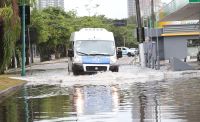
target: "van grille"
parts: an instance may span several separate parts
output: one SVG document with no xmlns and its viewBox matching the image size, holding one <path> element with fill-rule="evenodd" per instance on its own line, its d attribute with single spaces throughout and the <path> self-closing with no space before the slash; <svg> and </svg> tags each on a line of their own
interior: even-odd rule
<svg viewBox="0 0 200 122">
<path fill-rule="evenodd" d="M 107 67 L 105 66 L 86 66 L 86 71 L 106 71 L 107 69 Z"/>
</svg>

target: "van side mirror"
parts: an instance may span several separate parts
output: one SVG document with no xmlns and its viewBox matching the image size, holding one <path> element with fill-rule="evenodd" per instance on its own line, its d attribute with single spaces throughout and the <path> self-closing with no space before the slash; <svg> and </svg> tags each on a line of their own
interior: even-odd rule
<svg viewBox="0 0 200 122">
<path fill-rule="evenodd" d="M 117 52 L 117 59 L 120 58 L 122 58 L 122 52 L 123 51 L 119 50 Z"/>
<path fill-rule="evenodd" d="M 68 52 L 68 57 L 74 57 L 74 53 L 73 49 L 69 49 Z"/>
</svg>

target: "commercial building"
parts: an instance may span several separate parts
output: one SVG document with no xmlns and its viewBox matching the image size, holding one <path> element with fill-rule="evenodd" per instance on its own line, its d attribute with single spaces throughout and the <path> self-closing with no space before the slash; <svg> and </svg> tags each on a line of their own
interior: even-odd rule
<svg viewBox="0 0 200 122">
<path fill-rule="evenodd" d="M 169 60 L 172 56 L 179 59 L 183 59 L 189 56 L 195 56 L 199 50 L 198 47 L 200 44 L 200 22 L 199 24 L 200 18 L 200 0 L 172 0 L 170 3 L 164 6 L 160 9 L 159 14 L 160 20 L 159 18 L 160 26 L 162 28 L 159 35 L 155 35 L 159 37 L 159 45 L 160 57 L 165 60 Z"/>
<path fill-rule="evenodd" d="M 154 10 L 156 17 L 156 25 L 155 22 L 153 27 L 149 25 L 152 21 L 153 20 L 149 21 L 148 26 L 145 30 L 145 36 L 147 37 L 144 43 L 140 45 L 141 49 L 144 48 L 144 50 L 141 55 L 146 60 L 140 63 L 144 66 L 145 66 L 153 68 L 156 65 L 158 70 L 159 68 L 159 63 L 155 64 L 161 60 L 169 60 L 173 58 L 177 58 L 183 60 L 184 58 L 185 62 L 187 58 L 196 57 L 198 52 L 200 52 L 200 0 L 171 0 L 171 2 L 162 6 L 162 4 L 158 5 L 160 4 L 155 5 L 155 0 L 154 3 Z M 147 14 L 147 18 L 151 18 L 151 4 L 147 11 L 148 12 L 149 10 L 150 14 Z M 144 13 L 145 8 L 142 8 Z M 143 14 L 143 18 L 146 17 Z M 149 4 L 150 3 L 145 3 L 145 4 Z M 158 29 L 158 24 L 159 24 L 159 28 Z"/>
</svg>

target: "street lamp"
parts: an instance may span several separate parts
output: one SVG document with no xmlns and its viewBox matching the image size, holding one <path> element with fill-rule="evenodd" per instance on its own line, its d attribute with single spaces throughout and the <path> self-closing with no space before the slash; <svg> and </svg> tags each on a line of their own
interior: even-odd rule
<svg viewBox="0 0 200 122">
<path fill-rule="evenodd" d="M 22 36 L 22 65 L 21 76 L 25 76 L 26 75 L 25 68 L 25 0 L 23 0 L 21 1 L 22 7 L 22 23 L 21 21 L 22 25 L 22 34 L 21 32 Z"/>
</svg>

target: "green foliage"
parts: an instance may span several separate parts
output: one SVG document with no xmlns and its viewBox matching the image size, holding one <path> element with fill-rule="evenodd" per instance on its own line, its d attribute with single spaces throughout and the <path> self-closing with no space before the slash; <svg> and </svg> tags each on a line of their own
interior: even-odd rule
<svg viewBox="0 0 200 122">
<path fill-rule="evenodd" d="M 18 2 L 19 5 L 22 5 L 24 3 L 27 5 L 31 5 L 31 6 L 35 4 L 36 4 L 36 0 L 16 0 L 16 2 Z M 6 5 L 11 5 L 13 1 L 13 0 L 0 0 L 0 8 L 5 6 Z M 15 1 L 14 1 L 14 2 L 15 2 Z"/>
<path fill-rule="evenodd" d="M 12 8 L 10 7 L 3 7 L 5 8 L 0 8 L 0 15 L 3 19 L 3 29 L 4 33 L 3 38 L 3 58 L 0 59 L 0 71 L 4 70 L 5 66 L 10 64 L 11 58 L 13 54 L 13 52 L 15 48 L 15 44 L 18 39 L 20 35 L 20 21 L 19 17 L 15 17 L 14 17 Z M 13 19 L 15 18 L 15 20 Z"/>
<path fill-rule="evenodd" d="M 137 47 L 138 44 L 135 37 L 134 38 L 134 33 L 135 25 L 133 24 L 129 24 L 126 26 L 119 27 L 113 26 L 112 26 L 111 30 L 114 34 L 115 39 L 116 43 L 116 46 L 124 46 L 124 42 L 125 44 L 125 46 L 130 47 Z"/>
<path fill-rule="evenodd" d="M 129 24 L 136 24 L 136 16 L 131 16 L 127 19 Z"/>
<path fill-rule="evenodd" d="M 38 44 L 43 42 L 47 42 L 48 39 L 50 35 L 48 29 L 48 25 L 45 23 L 47 23 L 46 14 L 41 11 L 35 10 L 32 11 L 31 20 L 31 28 L 34 28 L 35 32 L 34 30 L 36 37 L 35 39 L 37 39 L 32 41 L 34 41 Z"/>
<path fill-rule="evenodd" d="M 84 17 L 80 17 L 75 20 L 77 24 L 78 23 L 79 24 L 75 25 L 75 27 L 77 31 L 81 29 L 82 28 L 105 28 L 109 30 L 111 29 L 112 23 L 103 16 L 89 16 L 91 17 L 86 16 Z"/>
<path fill-rule="evenodd" d="M 35 4 L 36 4 L 36 0 L 18 0 L 18 4 L 23 5 L 21 4 L 31 5 L 31 6 Z"/>
<path fill-rule="evenodd" d="M 14 51 L 15 51 L 16 41 L 19 39 L 20 35 L 21 27 L 20 20 L 18 14 L 18 5 L 22 4 L 22 1 L 26 2 L 24 3 L 30 5 L 31 5 L 35 4 L 36 0 L 5 0 L 0 0 L 0 38 L 0 59 L 0 73 L 2 73 L 4 71 L 5 67 L 9 65 Z M 3 23 L 3 27 L 2 25 Z"/>
<path fill-rule="evenodd" d="M 6 5 L 10 5 L 11 4 L 11 0 L 0 0 L 0 8 L 4 7 Z"/>
<path fill-rule="evenodd" d="M 54 8 L 50 7 L 50 8 L 45 9 L 42 11 L 37 10 L 33 10 L 31 18 L 31 27 L 36 29 L 36 34 L 38 38 L 34 41 L 38 44 L 43 43 L 47 43 L 52 46 L 56 46 L 60 44 L 66 44 L 70 36 L 70 33 L 74 31 L 73 22 L 74 15 L 70 13 L 66 13 L 62 10 L 58 8 Z"/>
<path fill-rule="evenodd" d="M 138 47 L 139 42 L 138 44 L 137 40 L 135 36 L 136 34 L 135 30 L 136 31 L 135 27 L 136 28 L 135 25 L 136 24 L 129 24 L 127 27 L 126 43 L 127 47 Z"/>
<path fill-rule="evenodd" d="M 36 10 L 36 9 L 32 11 L 31 20 L 31 29 L 34 29 L 34 34 L 36 37 L 33 41 L 37 44 L 39 48 L 40 54 L 44 55 L 44 56 L 41 57 L 46 57 L 45 55 L 47 55 L 48 56 L 47 59 L 48 59 L 49 55 L 53 53 L 59 53 L 60 49 L 61 51 L 60 47 L 65 47 L 69 45 L 69 41 L 70 35 L 74 30 L 75 32 L 75 20 L 76 16 L 74 12 L 71 12 L 71 11 L 67 13 L 63 10 L 58 8 L 50 7 L 43 10 Z"/>
</svg>

